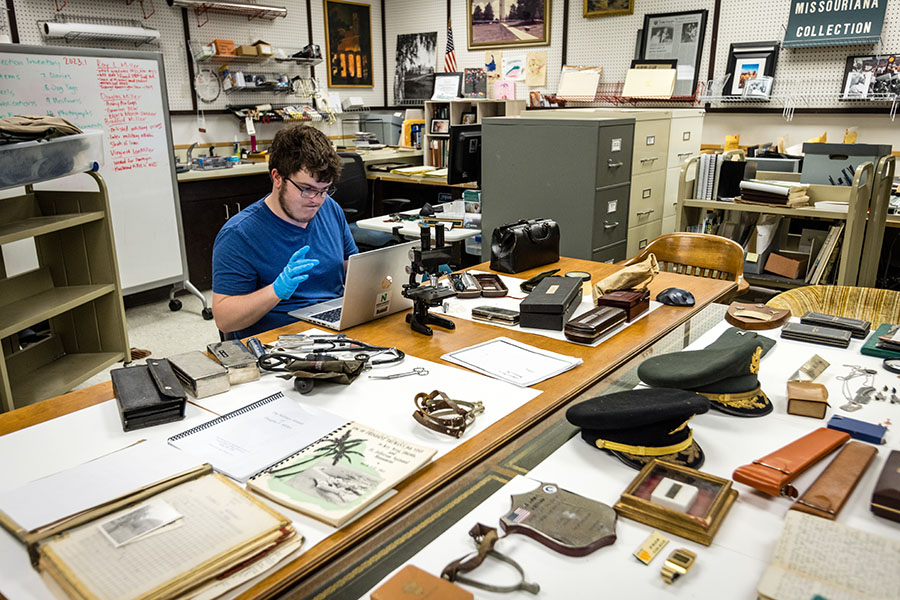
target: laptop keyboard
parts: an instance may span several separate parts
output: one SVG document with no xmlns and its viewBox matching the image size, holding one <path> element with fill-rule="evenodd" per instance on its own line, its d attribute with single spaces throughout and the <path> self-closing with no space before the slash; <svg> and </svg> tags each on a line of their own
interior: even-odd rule
<svg viewBox="0 0 900 600">
<path fill-rule="evenodd" d="M 331 323 L 335 323 L 339 321 L 341 317 L 342 307 L 337 308 L 333 309 L 312 315 L 311 315 L 310 319 L 316 319 L 322 321 Z"/>
</svg>

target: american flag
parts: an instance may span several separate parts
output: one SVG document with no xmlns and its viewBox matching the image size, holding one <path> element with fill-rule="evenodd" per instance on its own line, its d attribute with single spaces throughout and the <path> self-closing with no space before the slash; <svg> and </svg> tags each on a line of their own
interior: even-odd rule
<svg viewBox="0 0 900 600">
<path fill-rule="evenodd" d="M 451 23 L 448 20 L 447 45 L 446 43 L 444 70 L 446 72 L 457 72 L 457 68 Z"/>
</svg>

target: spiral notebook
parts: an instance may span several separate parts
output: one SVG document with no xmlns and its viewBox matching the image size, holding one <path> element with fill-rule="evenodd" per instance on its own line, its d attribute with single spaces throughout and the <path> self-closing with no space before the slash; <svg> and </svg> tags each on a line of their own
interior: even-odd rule
<svg viewBox="0 0 900 600">
<path fill-rule="evenodd" d="M 437 450 L 415 444 L 352 421 L 247 481 L 248 488 L 281 504 L 334 526 L 342 525 L 430 460 Z"/>
<path fill-rule="evenodd" d="M 242 482 L 291 456 L 349 423 L 346 419 L 325 411 L 306 407 L 278 392 L 251 404 L 168 438 L 169 444 L 211 464 L 214 469 L 238 481 Z"/>
</svg>

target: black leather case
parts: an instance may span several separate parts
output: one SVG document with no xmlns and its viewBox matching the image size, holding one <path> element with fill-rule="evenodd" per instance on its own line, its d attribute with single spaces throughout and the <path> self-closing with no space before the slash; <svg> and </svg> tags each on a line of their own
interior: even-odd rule
<svg viewBox="0 0 900 600">
<path fill-rule="evenodd" d="M 582 343 L 591 343 L 613 328 L 626 320 L 626 313 L 624 309 L 607 306 L 598 306 L 571 320 L 565 325 L 564 334 L 567 339 Z"/>
<path fill-rule="evenodd" d="M 781 337 L 785 339 L 790 339 L 820 344 L 847 348 L 851 340 L 851 332 L 847 330 L 837 329 L 832 328 L 806 324 L 789 322 L 785 324 L 781 331 Z"/>
<path fill-rule="evenodd" d="M 892 450 L 887 459 L 874 489 L 871 502 L 871 511 L 877 515 L 891 520 L 900 522 L 900 451 Z"/>
<path fill-rule="evenodd" d="M 836 316 L 822 313 L 808 312 L 801 317 L 800 323 L 803 324 L 823 326 L 836 329 L 846 330 L 851 332 L 852 337 L 861 339 L 866 337 L 870 330 L 871 322 L 862 320 Z"/>
<path fill-rule="evenodd" d="M 537 286 L 519 305 L 520 315 L 520 326 L 561 331 L 579 305 L 582 295 L 582 282 L 579 278 L 563 277 L 546 277 Z"/>
<path fill-rule="evenodd" d="M 183 419 L 185 412 L 186 394 L 168 361 L 164 359 L 148 359 L 146 365 L 111 370 L 112 387 L 115 393 L 124 432 Z"/>
</svg>

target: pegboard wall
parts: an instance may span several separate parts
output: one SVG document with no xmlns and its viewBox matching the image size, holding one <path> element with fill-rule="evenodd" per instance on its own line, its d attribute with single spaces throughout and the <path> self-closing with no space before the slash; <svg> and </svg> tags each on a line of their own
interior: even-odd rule
<svg viewBox="0 0 900 600">
<path fill-rule="evenodd" d="M 636 0 L 634 14 L 584 18 L 582 1 L 570 0 L 567 64 L 581 66 L 602 66 L 601 83 L 622 83 L 634 57 L 638 30 L 642 28 L 645 14 L 653 14 L 708 10 L 701 58 L 698 74 L 698 82 L 705 82 L 708 72 L 715 2 L 711 0 Z M 556 90 L 562 66 L 557 63 L 550 68 L 549 74 L 555 75 L 554 85 L 547 89 Z M 766 0 L 745 0 L 745 4 L 765 4 Z"/>
<path fill-rule="evenodd" d="M 60 39 L 44 39 L 39 30 L 38 21 L 54 20 L 57 14 L 56 3 L 52 0 L 13 0 L 20 44 L 86 47 L 159 52 L 163 54 L 169 105 L 170 110 L 190 110 L 192 106 L 187 62 L 188 57 L 184 42 L 181 9 L 169 8 L 165 0 L 153 0 L 154 12 L 147 19 L 143 18 L 141 3 L 136 1 L 129 4 L 124 0 L 68 0 L 59 3 L 63 8 L 59 13 L 68 16 L 98 17 L 105 19 L 124 19 L 140 21 L 146 26 L 160 31 L 159 43 L 151 43 L 138 46 L 125 42 L 67 41 Z M 145 0 L 145 7 L 149 9 L 150 3 Z M 5 19 L 6 10 L 0 10 Z"/>
<path fill-rule="evenodd" d="M 884 107 L 885 103 L 865 101 L 843 101 L 839 99 L 843 91 L 845 63 L 848 56 L 900 53 L 900 1 L 888 2 L 880 43 L 873 45 L 858 45 L 800 48 L 781 48 L 776 65 L 771 102 L 777 105 L 791 104 L 796 108 L 854 108 L 871 105 Z M 725 76 L 729 49 L 732 43 L 749 42 L 782 41 L 790 14 L 791 0 L 721 0 L 721 13 L 715 63 L 715 77 Z"/>
</svg>

